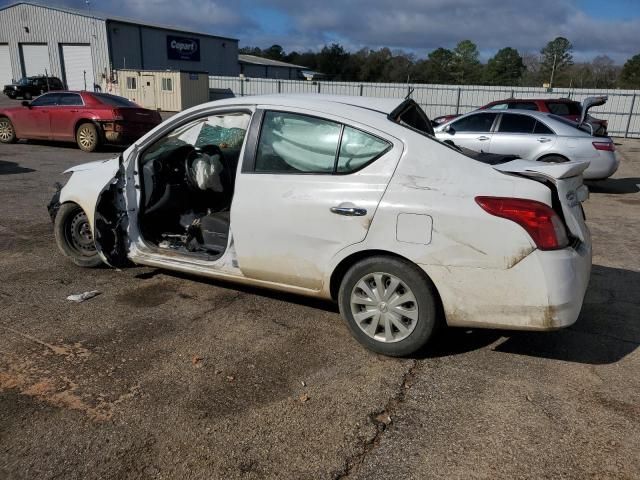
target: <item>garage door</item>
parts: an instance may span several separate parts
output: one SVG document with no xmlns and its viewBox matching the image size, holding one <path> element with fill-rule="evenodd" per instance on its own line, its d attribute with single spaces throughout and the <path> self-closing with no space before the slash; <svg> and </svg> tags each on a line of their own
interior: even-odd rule
<svg viewBox="0 0 640 480">
<path fill-rule="evenodd" d="M 9 45 L 0 45 L 0 88 L 7 84 L 10 84 L 12 80 L 12 71 L 10 59 L 9 49 Z"/>
<path fill-rule="evenodd" d="M 69 90 L 93 90 L 94 83 L 93 62 L 90 45 L 63 45 L 62 50 L 65 78 Z"/>
<path fill-rule="evenodd" d="M 21 52 L 24 75 L 29 76 L 44 75 L 51 72 L 49 57 L 48 46 L 45 44 L 21 44 Z"/>
</svg>

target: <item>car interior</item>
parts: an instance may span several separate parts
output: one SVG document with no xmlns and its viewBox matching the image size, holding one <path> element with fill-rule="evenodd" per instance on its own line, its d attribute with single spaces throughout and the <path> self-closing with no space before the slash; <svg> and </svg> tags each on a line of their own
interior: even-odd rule
<svg viewBox="0 0 640 480">
<path fill-rule="evenodd" d="M 222 256 L 227 247 L 230 223 L 230 210 L 240 153 L 251 116 L 247 113 L 241 112 L 206 116 L 178 127 L 148 148 L 140 157 L 141 191 L 141 211 L 139 219 L 140 230 L 145 241 L 161 249 L 175 251 L 189 255 L 203 256 L 212 261 Z"/>
</svg>

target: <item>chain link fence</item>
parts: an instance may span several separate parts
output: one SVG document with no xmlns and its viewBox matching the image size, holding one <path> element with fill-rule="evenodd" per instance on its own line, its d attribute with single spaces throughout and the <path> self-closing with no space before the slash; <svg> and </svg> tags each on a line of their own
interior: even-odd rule
<svg viewBox="0 0 640 480">
<path fill-rule="evenodd" d="M 209 76 L 210 99 L 214 100 L 236 96 L 288 93 L 306 93 L 393 98 L 404 98 L 410 94 L 413 99 L 420 104 L 430 118 L 451 114 L 464 114 L 490 102 L 511 97 L 524 98 L 569 98 L 580 101 L 587 97 L 595 95 L 608 95 L 609 99 L 605 105 L 591 109 L 589 113 L 598 118 L 608 120 L 609 133 L 613 136 L 640 138 L 640 90 L 609 90 L 557 88 L 550 92 L 541 87 L 512 87 L 466 86 L 411 84 L 317 81 Z"/>
</svg>

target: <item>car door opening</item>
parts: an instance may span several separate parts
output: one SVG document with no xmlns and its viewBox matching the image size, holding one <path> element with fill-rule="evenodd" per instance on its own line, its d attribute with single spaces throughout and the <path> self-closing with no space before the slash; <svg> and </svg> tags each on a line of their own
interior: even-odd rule
<svg viewBox="0 0 640 480">
<path fill-rule="evenodd" d="M 250 117 L 246 112 L 233 112 L 207 116 L 177 127 L 152 145 L 141 156 L 139 165 L 141 189 L 139 226 L 142 236 L 146 242 L 162 250 L 170 250 L 189 255 L 199 255 L 213 261 L 222 255 L 227 247 L 230 228 L 230 209 L 234 191 L 236 172 Z"/>
</svg>

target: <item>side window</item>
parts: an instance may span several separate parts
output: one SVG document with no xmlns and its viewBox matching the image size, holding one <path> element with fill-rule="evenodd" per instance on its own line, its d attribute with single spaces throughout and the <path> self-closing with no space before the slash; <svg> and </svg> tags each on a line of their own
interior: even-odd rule
<svg viewBox="0 0 640 480">
<path fill-rule="evenodd" d="M 581 107 L 579 104 L 571 102 L 547 102 L 547 106 L 550 112 L 556 115 L 562 116 L 569 115 L 581 115 Z"/>
<path fill-rule="evenodd" d="M 495 113 L 478 113 L 480 114 L 470 115 L 452 123 L 453 128 L 457 132 L 471 132 L 486 133 L 490 131 L 497 114 Z"/>
<path fill-rule="evenodd" d="M 84 104 L 80 95 L 72 93 L 61 93 L 57 95 L 59 96 L 57 104 L 61 106 L 80 106 Z"/>
<path fill-rule="evenodd" d="M 503 110 L 508 108 L 508 104 L 506 103 L 499 103 L 493 105 L 488 109 L 493 110 Z"/>
<path fill-rule="evenodd" d="M 536 122 L 534 118 L 527 115 L 509 114 L 505 113 L 502 117 L 498 131 L 502 133 L 515 133 L 528 134 L 533 133 Z"/>
<path fill-rule="evenodd" d="M 534 129 L 534 133 L 539 134 L 554 134 L 554 132 L 548 127 L 544 124 L 536 120 L 536 124 Z"/>
<path fill-rule="evenodd" d="M 330 121 L 299 114 L 271 111 L 267 111 L 264 117 L 258 145 L 255 166 L 255 172 L 292 173 L 333 173 L 341 130 L 341 124 Z"/>
<path fill-rule="evenodd" d="M 165 91 L 171 91 L 173 90 L 172 85 L 172 79 L 170 78 L 162 78 L 162 90 Z"/>
<path fill-rule="evenodd" d="M 352 172 L 359 169 L 380 156 L 390 148 L 391 144 L 386 141 L 364 132 L 351 127 L 345 127 L 343 132 L 337 166 L 337 173 L 344 173 Z"/>
<path fill-rule="evenodd" d="M 509 103 L 508 109 L 513 109 L 528 110 L 537 111 L 538 109 L 537 105 L 533 102 L 511 102 L 513 103 Z"/>
<path fill-rule="evenodd" d="M 32 107 L 51 106 L 56 105 L 58 98 L 58 94 L 45 94 L 40 96 L 31 103 Z"/>
<path fill-rule="evenodd" d="M 126 77 L 126 85 L 127 89 L 131 90 L 135 90 L 137 88 L 136 81 L 136 77 Z"/>
</svg>

